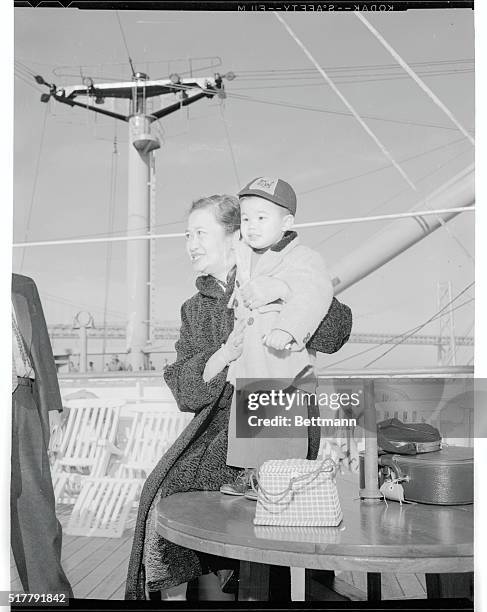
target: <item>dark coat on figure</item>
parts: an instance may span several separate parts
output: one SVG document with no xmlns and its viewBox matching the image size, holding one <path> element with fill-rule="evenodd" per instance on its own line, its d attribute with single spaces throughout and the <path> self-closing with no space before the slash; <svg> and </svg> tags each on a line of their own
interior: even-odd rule
<svg viewBox="0 0 487 612">
<path fill-rule="evenodd" d="M 56 517 L 54 496 L 47 450 L 50 434 L 48 413 L 52 410 L 62 410 L 62 404 L 53 354 L 41 303 L 35 282 L 29 277 L 12 274 L 12 302 L 20 332 L 35 374 L 35 379 L 30 386 L 20 385 L 15 389 L 12 399 L 11 511 L 11 545 L 18 572 L 25 592 L 64 592 L 72 598 L 72 590 L 61 565 L 62 528 Z"/>
<path fill-rule="evenodd" d="M 195 490 L 216 490 L 238 472 L 226 464 L 228 417 L 234 388 L 226 381 L 227 367 L 207 383 L 202 381 L 202 373 L 209 358 L 227 339 L 233 327 L 234 319 L 233 311 L 226 306 L 233 290 L 234 273 L 229 276 L 225 292 L 212 276 L 199 277 L 196 284 L 199 292 L 184 303 L 181 310 L 181 332 L 176 344 L 177 360 L 165 369 L 164 378 L 173 393 L 180 411 L 195 412 L 195 416 L 147 478 L 141 495 L 126 583 L 126 599 L 145 599 L 144 543 L 147 536 L 147 519 L 156 496 Z M 168 548 L 163 559 L 168 576 L 153 589 L 171 587 L 218 568 L 218 563 L 201 554 L 162 540 L 161 545 Z M 351 324 L 351 311 L 334 300 L 327 316 L 309 343 L 308 348 L 330 353 L 335 352 L 348 340 Z M 231 567 L 231 560 L 226 560 L 224 567 Z M 210 446 L 212 452 L 205 452 Z"/>
</svg>

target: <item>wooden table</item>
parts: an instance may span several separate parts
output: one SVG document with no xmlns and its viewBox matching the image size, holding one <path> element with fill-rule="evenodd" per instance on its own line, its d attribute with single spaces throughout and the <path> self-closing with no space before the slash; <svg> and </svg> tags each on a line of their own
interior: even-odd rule
<svg viewBox="0 0 487 612">
<path fill-rule="evenodd" d="M 293 527 L 253 526 L 255 503 L 240 497 L 225 496 L 217 492 L 192 492 L 172 495 L 160 501 L 158 508 L 157 529 L 160 535 L 177 544 L 199 551 L 240 560 L 241 568 L 239 599 L 254 600 L 268 599 L 268 572 L 262 571 L 270 565 L 326 570 L 360 571 L 369 573 L 369 598 L 380 598 L 380 572 L 427 574 L 428 597 L 456 596 L 456 593 L 443 588 L 439 575 L 473 572 L 473 506 L 436 506 L 421 504 L 400 504 L 396 502 L 366 504 L 358 499 L 358 482 L 339 476 L 337 482 L 344 519 L 339 527 Z"/>
</svg>

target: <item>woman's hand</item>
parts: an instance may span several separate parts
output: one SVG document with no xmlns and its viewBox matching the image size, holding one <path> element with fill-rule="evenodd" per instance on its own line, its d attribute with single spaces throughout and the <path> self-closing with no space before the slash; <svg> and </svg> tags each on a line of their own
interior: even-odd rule
<svg viewBox="0 0 487 612">
<path fill-rule="evenodd" d="M 253 309 L 259 308 L 261 306 L 266 305 L 280 299 L 286 300 L 289 296 L 290 290 L 287 284 L 282 280 L 277 278 L 265 276 L 262 276 L 247 282 L 240 290 L 244 301 L 244 305 Z"/>
<path fill-rule="evenodd" d="M 230 334 L 225 344 L 209 358 L 205 366 L 202 376 L 204 383 L 208 382 L 227 367 L 231 362 L 237 359 L 242 354 L 243 346 L 243 335 L 245 327 L 245 320 L 241 320 L 236 322 L 234 329 Z"/>
<path fill-rule="evenodd" d="M 278 350 L 290 349 L 291 345 L 294 341 L 293 336 L 287 332 L 283 330 L 277 329 L 273 329 L 268 335 L 263 337 L 263 343 L 268 347 L 273 349 Z"/>
<path fill-rule="evenodd" d="M 244 319 L 241 319 L 237 321 L 233 330 L 230 334 L 226 342 L 223 346 L 223 350 L 226 362 L 229 363 L 239 358 L 243 350 L 243 340 L 246 323 Z"/>
</svg>

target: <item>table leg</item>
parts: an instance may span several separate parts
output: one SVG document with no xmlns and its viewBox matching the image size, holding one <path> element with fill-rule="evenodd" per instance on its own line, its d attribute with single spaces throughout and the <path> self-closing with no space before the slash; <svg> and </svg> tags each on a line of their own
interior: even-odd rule
<svg viewBox="0 0 487 612">
<path fill-rule="evenodd" d="M 381 600 L 381 574 L 379 573 L 367 572 L 367 601 L 376 601 Z"/>
<path fill-rule="evenodd" d="M 268 601 L 269 597 L 269 565 L 244 561 L 240 561 L 240 567 L 239 580 L 238 601 Z"/>
<path fill-rule="evenodd" d="M 269 568 L 269 601 L 274 602 L 291 602 L 291 568 L 284 566 L 277 566 L 271 565 Z"/>
<path fill-rule="evenodd" d="M 291 601 L 306 601 L 306 572 L 305 568 L 295 567 L 291 567 Z"/>
<path fill-rule="evenodd" d="M 272 601 L 291 602 L 291 589 L 290 568 L 282 566 L 274 566 L 265 564 L 241 561 L 240 566 L 238 601 Z"/>
<path fill-rule="evenodd" d="M 464 598 L 473 599 L 473 572 L 466 572 L 464 573 L 438 574 L 425 574 L 427 594 L 428 599 L 449 598 Z"/>
</svg>

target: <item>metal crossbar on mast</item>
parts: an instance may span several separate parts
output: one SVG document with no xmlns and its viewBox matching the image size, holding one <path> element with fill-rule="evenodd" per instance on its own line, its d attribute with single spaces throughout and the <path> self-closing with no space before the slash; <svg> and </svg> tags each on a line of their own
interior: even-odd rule
<svg viewBox="0 0 487 612">
<path fill-rule="evenodd" d="M 47 82 L 40 76 L 35 77 L 36 83 L 49 87 L 49 93 L 42 94 L 41 101 L 48 102 L 51 98 L 60 103 L 89 110 L 128 123 L 128 197 L 127 236 L 140 235 L 140 228 L 145 228 L 148 236 L 152 235 L 153 209 L 151 214 L 151 204 L 154 200 L 154 152 L 161 147 L 160 140 L 151 133 L 152 123 L 204 98 L 225 97 L 223 79 L 231 80 L 236 76 L 232 73 L 221 75 L 217 73 L 213 77 L 183 78 L 174 73 L 167 79 L 150 80 L 147 74 L 136 71 L 130 81 L 114 83 L 94 83 L 92 78 L 84 78 L 82 84 L 60 88 Z M 147 348 L 150 342 L 151 298 L 151 242 L 153 249 L 154 240 L 128 240 L 127 245 L 127 327 L 126 332 L 128 359 L 134 371 L 149 369 Z M 179 100 L 150 113 L 147 112 L 147 99 L 177 93 Z M 126 115 L 101 107 L 107 99 L 128 100 L 130 112 Z M 79 98 L 88 98 L 84 102 Z"/>
</svg>

